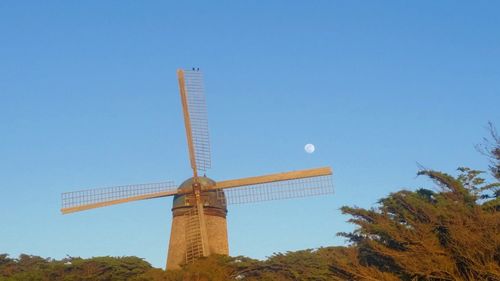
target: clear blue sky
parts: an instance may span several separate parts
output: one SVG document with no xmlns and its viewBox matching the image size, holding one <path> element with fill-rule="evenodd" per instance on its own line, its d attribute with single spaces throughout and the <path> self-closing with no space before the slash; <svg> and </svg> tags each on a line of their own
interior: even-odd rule
<svg viewBox="0 0 500 281">
<path fill-rule="evenodd" d="M 59 213 L 61 192 L 86 188 L 170 180 L 180 183 L 190 175 L 176 75 L 177 67 L 200 67 L 205 74 L 214 168 L 207 175 L 220 180 L 328 165 L 333 167 L 336 192 L 334 196 L 253 204 L 230 207 L 228 218 L 230 254 L 264 258 L 275 252 L 344 244 L 334 233 L 353 229 L 338 209 L 344 204 L 372 208 L 378 199 L 398 189 L 432 186 L 431 182 L 415 177 L 419 163 L 427 167 L 454 173 L 454 168 L 464 165 L 485 170 L 488 161 L 473 148 L 487 133 L 484 126 L 490 121 L 500 124 L 500 3 L 495 1 L 295 1 L 5 1 L 0 1 L 0 251 L 16 255 L 26 253 L 57 258 L 67 256 L 137 255 L 157 266 L 164 266 L 171 221 L 171 199 L 159 199 L 127 204 L 64 216 Z M 313 155 L 306 154 L 302 148 L 309 141 L 318 147 Z"/>
</svg>

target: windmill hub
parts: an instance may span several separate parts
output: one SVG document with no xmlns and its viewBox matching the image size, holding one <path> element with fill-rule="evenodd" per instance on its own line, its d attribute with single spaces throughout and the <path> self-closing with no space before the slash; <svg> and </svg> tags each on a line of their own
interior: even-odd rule
<svg viewBox="0 0 500 281">
<path fill-rule="evenodd" d="M 215 186 L 216 182 L 207 177 L 197 177 L 197 183 L 200 184 L 202 202 L 204 209 L 204 213 L 208 215 L 218 216 L 226 218 L 227 210 L 225 202 L 226 199 L 223 190 L 214 190 L 208 188 Z M 174 197 L 172 211 L 174 216 L 178 216 L 183 215 L 191 209 L 195 203 L 195 200 L 193 192 L 193 185 L 195 184 L 194 177 L 192 177 L 183 182 L 178 188 L 178 193 Z"/>
</svg>

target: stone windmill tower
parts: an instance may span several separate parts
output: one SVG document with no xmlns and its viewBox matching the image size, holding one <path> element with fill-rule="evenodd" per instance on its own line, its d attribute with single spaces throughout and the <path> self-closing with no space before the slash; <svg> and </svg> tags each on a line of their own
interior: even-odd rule
<svg viewBox="0 0 500 281">
<path fill-rule="evenodd" d="M 221 181 L 215 181 L 205 176 L 200 176 L 199 172 L 205 172 L 211 165 L 211 160 L 206 105 L 203 87 L 202 75 L 199 70 L 177 70 L 190 160 L 193 176 L 177 186 L 172 182 L 167 182 L 111 187 L 63 193 L 61 213 L 65 214 L 134 201 L 173 196 L 173 216 L 167 263 L 167 269 L 177 269 L 183 264 L 189 263 L 200 257 L 216 254 L 228 255 L 227 222 L 226 224 L 227 204 L 235 204 L 328 194 L 334 192 L 331 178 L 332 170 L 328 167 L 288 172 L 245 178 Z"/>
</svg>

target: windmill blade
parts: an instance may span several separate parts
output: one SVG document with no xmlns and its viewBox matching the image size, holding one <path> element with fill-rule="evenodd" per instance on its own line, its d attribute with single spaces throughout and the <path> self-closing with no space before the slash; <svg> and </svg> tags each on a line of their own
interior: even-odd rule
<svg viewBox="0 0 500 281">
<path fill-rule="evenodd" d="M 302 170 L 272 174 L 261 176 L 251 177 L 232 180 L 221 181 L 217 182 L 215 188 L 220 189 L 224 189 L 237 187 L 244 186 L 261 184 L 274 182 L 288 180 L 316 177 L 317 176 L 327 176 L 332 175 L 332 169 L 329 167 L 322 167 L 318 168 Z"/>
<path fill-rule="evenodd" d="M 159 183 L 154 183 L 122 186 L 110 187 L 62 193 L 62 204 L 61 213 L 66 214 L 81 211 L 118 204 L 135 201 L 156 198 L 169 196 L 177 194 L 177 189 L 173 182 L 163 182 Z"/>
<path fill-rule="evenodd" d="M 237 204 L 266 201 L 293 198 L 323 195 L 333 193 L 332 172 L 330 167 L 323 168 L 304 170 L 254 177 L 232 180 L 218 182 L 214 188 L 219 189 L 224 189 L 224 194 L 220 197 L 228 204 Z"/>
<path fill-rule="evenodd" d="M 180 92 L 184 116 L 191 166 L 195 177 L 197 177 L 198 170 L 205 171 L 211 167 L 211 155 L 209 137 L 207 112 L 202 73 L 198 70 L 178 70 L 178 76 Z"/>
</svg>

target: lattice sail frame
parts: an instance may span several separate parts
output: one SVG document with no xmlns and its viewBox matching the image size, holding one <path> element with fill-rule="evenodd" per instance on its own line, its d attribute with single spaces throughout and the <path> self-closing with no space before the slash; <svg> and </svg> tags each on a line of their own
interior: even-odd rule
<svg viewBox="0 0 500 281">
<path fill-rule="evenodd" d="M 327 175 L 323 176 L 319 176 L 306 178 L 286 180 L 267 183 L 236 187 L 236 188 L 223 189 L 224 193 L 216 193 L 220 196 L 219 200 L 225 200 L 225 204 L 229 205 L 236 204 L 241 204 L 259 202 L 277 200 L 306 197 L 325 195 L 334 193 L 333 181 L 331 175 Z"/>
<path fill-rule="evenodd" d="M 164 182 L 143 184 L 108 187 L 85 190 L 62 193 L 61 195 L 62 203 L 62 211 L 67 210 L 76 209 L 80 207 L 99 205 L 112 205 L 107 203 L 115 202 L 120 203 L 137 200 L 167 196 L 172 193 L 177 192 L 177 187 L 173 181 Z"/>
<path fill-rule="evenodd" d="M 198 170 L 205 171 L 211 167 L 211 154 L 208 125 L 208 118 L 206 100 L 204 90 L 203 74 L 198 70 L 183 70 L 187 100 L 188 109 L 191 125 L 192 140 L 196 165 Z"/>
</svg>

